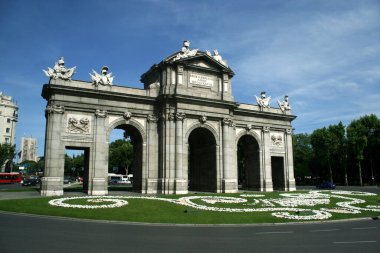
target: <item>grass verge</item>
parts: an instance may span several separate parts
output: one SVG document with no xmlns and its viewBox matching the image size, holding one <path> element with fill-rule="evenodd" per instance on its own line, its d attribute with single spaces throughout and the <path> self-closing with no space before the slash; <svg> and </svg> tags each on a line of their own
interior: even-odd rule
<svg viewBox="0 0 380 253">
<path fill-rule="evenodd" d="M 116 208 L 92 209 L 85 209 L 67 208 L 52 206 L 48 203 L 52 198 L 35 198 L 30 199 L 4 200 L 0 201 L 0 210 L 16 212 L 68 217 L 101 220 L 127 221 L 136 222 L 163 223 L 190 224 L 241 224 L 264 223 L 271 223 L 292 222 L 295 221 L 283 218 L 278 218 L 271 215 L 272 212 L 241 212 L 243 213 L 206 211 L 158 200 L 136 199 L 127 199 L 128 204 L 124 206 Z M 359 214 L 342 214 L 334 213 L 329 220 L 333 220 L 366 217 L 380 216 L 380 212 L 367 211 L 363 211 Z M 249 208 L 253 206 L 244 206 L 238 203 L 219 203 L 211 204 L 198 199 L 193 203 L 214 207 Z M 380 206 L 379 195 L 373 196 L 354 196 L 367 202 L 356 206 L 364 206 L 370 205 L 375 206 Z M 337 208 L 336 203 L 343 201 L 332 197 L 329 204 L 324 204 L 313 206 L 298 206 L 301 208 L 317 210 L 321 208 Z M 266 195 L 260 198 L 251 197 L 246 197 L 249 203 L 253 203 L 253 199 L 277 199 L 282 198 L 278 192 L 272 193 L 255 193 L 256 194 Z M 203 196 L 240 197 L 240 194 L 196 194 L 196 196 Z M 88 205 L 87 200 L 81 199 L 67 201 L 64 203 Z M 177 199 L 184 196 L 172 195 L 166 195 L 161 197 L 173 199 Z M 303 214 L 302 212 L 297 215 L 309 215 L 308 211 Z M 261 208 L 265 206 L 259 203 L 256 207 Z M 103 203 L 92 203 L 92 205 L 98 205 Z M 281 207 L 277 203 L 274 207 Z M 293 215 L 297 212 L 289 212 Z"/>
</svg>

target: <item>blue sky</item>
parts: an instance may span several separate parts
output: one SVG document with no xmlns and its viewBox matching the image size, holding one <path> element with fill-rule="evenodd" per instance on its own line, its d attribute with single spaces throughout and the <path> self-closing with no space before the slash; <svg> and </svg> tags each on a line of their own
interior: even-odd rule
<svg viewBox="0 0 380 253">
<path fill-rule="evenodd" d="M 133 0 L 87 1 L 67 0 L 61 1 L 23 0 L 0 0 L 0 90 L 14 98 L 19 106 L 19 119 L 17 127 L 17 147 L 23 135 L 36 137 L 38 141 L 38 154 L 43 155 L 45 126 L 44 109 L 47 103 L 41 96 L 42 85 L 49 81 L 41 70 L 53 66 L 60 56 L 64 56 L 66 67 L 78 66 L 74 79 L 90 80 L 89 72 L 93 69 L 98 70 L 104 65 L 108 65 L 115 76 L 114 84 L 141 88 L 140 75 L 167 56 L 181 48 L 183 39 L 191 40 L 191 48 L 198 48 L 203 51 L 217 49 L 236 74 L 233 80 L 233 91 L 236 101 L 255 104 L 254 96 L 265 90 L 272 98 L 272 106 L 276 105 L 276 100 L 287 94 L 297 119 L 293 123 L 296 133 L 306 132 L 310 133 L 315 129 L 342 121 L 346 125 L 363 115 L 374 113 L 380 116 L 380 0 L 309 1 L 305 0 L 251 1 L 227 0 L 207 1 Z"/>
</svg>

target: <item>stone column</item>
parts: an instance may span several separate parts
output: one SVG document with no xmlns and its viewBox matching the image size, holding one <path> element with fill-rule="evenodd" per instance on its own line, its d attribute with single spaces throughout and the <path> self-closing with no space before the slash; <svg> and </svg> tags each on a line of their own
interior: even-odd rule
<svg viewBox="0 0 380 253">
<path fill-rule="evenodd" d="M 148 115 L 147 118 L 148 128 L 147 145 L 148 151 L 148 155 L 146 156 L 147 160 L 148 173 L 146 181 L 146 194 L 157 194 L 159 173 L 158 172 L 159 168 L 158 159 L 158 145 L 159 143 L 157 126 L 158 118 L 153 115 Z"/>
<path fill-rule="evenodd" d="M 187 181 L 184 177 L 183 174 L 183 121 L 186 115 L 183 113 L 176 113 L 175 118 L 176 118 L 175 133 L 176 133 L 175 140 L 175 193 L 178 194 L 185 194 L 188 192 Z"/>
<path fill-rule="evenodd" d="M 235 164 L 234 165 L 236 154 L 233 153 L 235 149 L 234 146 L 233 133 L 230 131 L 233 130 L 234 124 L 231 118 L 225 117 L 222 122 L 223 126 L 223 132 L 222 130 L 223 136 L 223 173 L 222 188 L 224 193 L 234 193 L 238 191 L 237 174 L 238 173 L 233 171 L 237 168 Z"/>
<path fill-rule="evenodd" d="M 263 127 L 263 145 L 264 155 L 263 159 L 264 179 L 264 191 L 271 192 L 273 191 L 272 170 L 271 159 L 270 147 L 271 143 L 270 136 L 270 131 L 269 127 Z"/>
<path fill-rule="evenodd" d="M 105 146 L 109 144 L 106 138 L 105 125 L 105 121 L 107 117 L 107 111 L 103 110 L 96 110 L 95 113 L 93 136 L 94 141 L 93 150 L 90 154 L 92 161 L 92 165 L 89 172 L 89 186 L 88 195 L 107 195 L 108 191 L 107 187 L 108 185 L 107 181 L 108 165 L 108 147 Z"/>
<path fill-rule="evenodd" d="M 64 165 L 64 148 L 61 142 L 62 120 L 65 109 L 63 106 L 55 105 L 50 105 L 46 107 L 45 114 L 47 122 L 46 126 L 45 143 L 45 163 L 44 176 L 41 183 L 41 196 L 58 196 L 63 195 L 63 187 Z"/>
<path fill-rule="evenodd" d="M 295 191 L 296 189 L 296 185 L 294 176 L 293 155 L 292 136 L 292 129 L 287 129 L 285 135 L 285 146 L 286 150 L 287 166 L 286 170 L 287 172 L 287 177 L 288 183 L 287 181 L 288 190 L 291 191 Z"/>
</svg>

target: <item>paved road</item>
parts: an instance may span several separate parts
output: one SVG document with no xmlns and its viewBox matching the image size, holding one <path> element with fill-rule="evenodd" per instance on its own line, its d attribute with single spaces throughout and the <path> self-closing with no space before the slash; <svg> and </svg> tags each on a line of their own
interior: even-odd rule
<svg viewBox="0 0 380 253">
<path fill-rule="evenodd" d="M 24 215 L 0 212 L 0 251 L 5 253 L 12 252 L 89 252 L 93 253 L 100 252 L 169 252 L 285 252 L 305 252 L 309 253 L 318 252 L 371 253 L 380 252 L 380 220 L 368 220 L 306 224 L 265 225 L 257 226 L 253 225 L 245 226 L 180 226 L 158 225 L 137 225 L 125 223 L 78 220 L 71 219 Z"/>
</svg>

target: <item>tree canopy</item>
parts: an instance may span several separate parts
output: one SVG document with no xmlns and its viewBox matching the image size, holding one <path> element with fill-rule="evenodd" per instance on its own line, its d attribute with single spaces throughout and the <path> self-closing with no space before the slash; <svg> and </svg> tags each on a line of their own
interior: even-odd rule
<svg viewBox="0 0 380 253">
<path fill-rule="evenodd" d="M 311 135 L 305 134 L 297 134 L 293 136 L 295 176 L 303 179 L 308 173 L 312 174 L 313 178 L 321 180 L 335 181 L 347 185 L 350 181 L 354 184 L 374 184 L 379 182 L 380 170 L 380 121 L 375 114 L 370 115 L 366 115 L 356 120 L 353 120 L 346 128 L 341 122 L 337 124 L 314 130 Z"/>
<path fill-rule="evenodd" d="M 133 162 L 133 146 L 130 139 L 124 140 L 126 139 L 118 139 L 120 140 L 116 140 L 110 144 L 109 149 L 109 171 L 114 171 L 114 168 L 117 168 L 118 173 L 126 174 L 130 173 L 131 166 Z"/>
<path fill-rule="evenodd" d="M 6 163 L 13 160 L 16 154 L 16 152 L 15 145 L 11 145 L 7 143 L 3 143 L 2 145 L 0 142 L 0 168 L 7 165 L 6 164 Z"/>
</svg>

